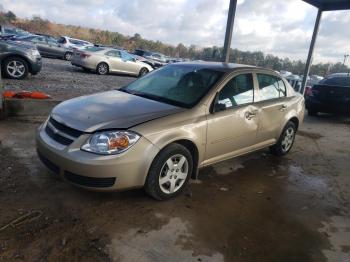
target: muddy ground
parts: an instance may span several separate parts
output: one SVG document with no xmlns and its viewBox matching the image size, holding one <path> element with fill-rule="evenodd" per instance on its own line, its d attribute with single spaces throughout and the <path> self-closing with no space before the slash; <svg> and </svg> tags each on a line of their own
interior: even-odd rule
<svg viewBox="0 0 350 262">
<path fill-rule="evenodd" d="M 121 87 L 136 79 L 135 77 L 124 75 L 120 75 L 116 74 L 103 76 L 92 73 L 85 72 L 81 69 L 72 65 L 69 61 L 54 59 L 43 58 L 43 64 L 41 72 L 34 76 L 29 75 L 29 77 L 21 81 L 8 79 L 3 79 L 7 90 L 12 90 L 39 91 L 47 93 L 52 96 L 53 99 L 63 100 L 74 97 L 113 89 Z"/>
<path fill-rule="evenodd" d="M 350 148 L 350 119 L 325 116 L 307 118 L 298 135 L 294 147 L 288 156 L 281 158 L 274 157 L 266 150 L 215 165 L 200 171 L 199 181 L 193 181 L 182 196 L 169 201 L 159 202 L 148 197 L 142 190 L 114 193 L 93 193 L 78 189 L 56 178 L 36 158 L 33 134 L 39 122 L 10 120 L 0 122 L 0 228 L 16 219 L 30 215 L 16 225 L 0 230 L 0 261 L 205 261 L 350 261 Z"/>
</svg>

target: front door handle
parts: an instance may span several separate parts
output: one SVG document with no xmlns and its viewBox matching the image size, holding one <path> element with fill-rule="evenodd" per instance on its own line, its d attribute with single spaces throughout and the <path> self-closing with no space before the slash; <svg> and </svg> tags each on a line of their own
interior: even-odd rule
<svg viewBox="0 0 350 262">
<path fill-rule="evenodd" d="M 251 112 L 246 112 L 245 115 L 246 119 L 250 120 L 256 116 L 256 113 L 254 112 L 255 113 Z"/>
<path fill-rule="evenodd" d="M 286 105 L 282 105 L 280 108 L 280 112 L 281 110 L 282 112 L 286 110 L 287 108 L 287 106 Z"/>
</svg>

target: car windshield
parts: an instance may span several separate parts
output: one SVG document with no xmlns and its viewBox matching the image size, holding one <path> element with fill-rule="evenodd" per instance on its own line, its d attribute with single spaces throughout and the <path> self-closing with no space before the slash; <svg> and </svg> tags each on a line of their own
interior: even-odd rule
<svg viewBox="0 0 350 262">
<path fill-rule="evenodd" d="M 186 108 L 190 108 L 197 104 L 200 100 L 221 77 L 223 72 L 213 70 L 192 65 L 178 65 L 173 64 L 154 71 L 135 81 L 119 90 L 154 100 Z"/>
</svg>

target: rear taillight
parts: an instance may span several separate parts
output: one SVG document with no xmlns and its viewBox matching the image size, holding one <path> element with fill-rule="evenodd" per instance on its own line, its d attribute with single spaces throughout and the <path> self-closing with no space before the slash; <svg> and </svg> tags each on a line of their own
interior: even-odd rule
<svg viewBox="0 0 350 262">
<path fill-rule="evenodd" d="M 313 96 L 312 89 L 312 87 L 308 86 L 307 86 L 305 90 L 306 90 L 305 95 L 308 96 Z"/>
<path fill-rule="evenodd" d="M 86 53 L 82 53 L 81 52 L 80 57 L 84 59 L 90 57 L 91 55 Z"/>
</svg>

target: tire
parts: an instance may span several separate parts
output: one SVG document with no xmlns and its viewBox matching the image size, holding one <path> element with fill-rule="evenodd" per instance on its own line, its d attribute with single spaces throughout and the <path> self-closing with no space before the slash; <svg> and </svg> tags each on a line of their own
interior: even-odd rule
<svg viewBox="0 0 350 262">
<path fill-rule="evenodd" d="M 147 74 L 149 71 L 147 68 L 143 67 L 143 69 L 142 67 L 139 73 L 138 77 L 141 77 Z"/>
<path fill-rule="evenodd" d="M 312 110 L 308 109 L 307 112 L 308 110 L 308 116 L 317 116 L 318 112 L 316 110 Z"/>
<path fill-rule="evenodd" d="M 66 52 L 64 55 L 64 60 L 71 61 L 73 55 L 74 54 L 70 52 Z"/>
<path fill-rule="evenodd" d="M 181 194 L 188 182 L 191 176 L 193 168 L 193 159 L 188 149 L 181 145 L 174 143 L 160 151 L 153 161 L 148 174 L 144 188 L 147 193 L 156 200 L 165 200 Z M 177 167 L 178 163 L 182 165 Z"/>
<path fill-rule="evenodd" d="M 27 62 L 23 59 L 19 57 L 11 57 L 6 59 L 3 65 L 2 69 L 5 77 L 13 79 L 22 79 L 26 78 L 29 72 L 29 67 Z"/>
<path fill-rule="evenodd" d="M 102 62 L 98 64 L 96 68 L 96 70 L 97 74 L 102 75 L 107 75 L 109 72 L 109 68 L 108 64 L 107 64 L 103 62 Z"/>
<path fill-rule="evenodd" d="M 296 133 L 297 129 L 295 124 L 293 122 L 289 121 L 285 126 L 276 144 L 270 147 L 270 149 L 271 153 L 277 156 L 282 156 L 287 154 L 291 149 L 294 143 Z"/>
</svg>

